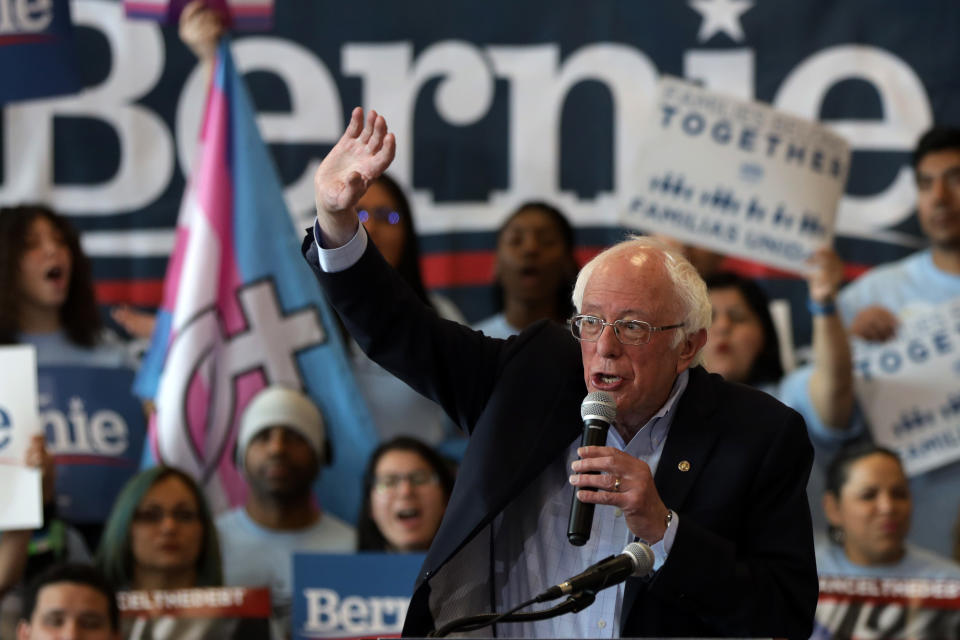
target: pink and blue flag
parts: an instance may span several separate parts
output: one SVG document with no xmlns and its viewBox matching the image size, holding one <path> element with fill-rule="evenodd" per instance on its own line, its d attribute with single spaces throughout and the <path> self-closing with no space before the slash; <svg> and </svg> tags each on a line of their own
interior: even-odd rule
<svg viewBox="0 0 960 640">
<path fill-rule="evenodd" d="M 299 249 L 300 240 L 288 213 L 276 169 L 257 128 L 250 98 L 230 54 L 227 37 L 219 46 L 193 170 L 187 184 L 177 224 L 175 248 L 168 264 L 162 303 L 151 345 L 135 386 L 139 395 L 154 399 L 156 410 L 149 427 L 150 452 L 154 459 L 183 468 L 199 480 L 217 512 L 244 501 L 245 486 L 232 458 L 241 415 L 253 395 L 266 385 L 277 384 L 305 390 L 322 411 L 334 452 L 333 467 L 324 467 L 317 488 L 322 507 L 352 522 L 361 502 L 361 473 L 378 437 L 354 380 L 335 318 Z"/>
</svg>

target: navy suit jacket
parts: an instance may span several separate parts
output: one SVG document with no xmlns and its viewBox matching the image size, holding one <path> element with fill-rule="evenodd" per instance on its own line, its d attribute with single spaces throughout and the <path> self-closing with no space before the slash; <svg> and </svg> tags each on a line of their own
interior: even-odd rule
<svg viewBox="0 0 960 640">
<path fill-rule="evenodd" d="M 492 558 L 488 546 L 490 525 L 499 513 L 582 433 L 579 406 L 586 392 L 579 346 L 567 330 L 545 321 L 506 341 L 492 339 L 463 326 L 443 320 L 419 302 L 396 272 L 389 268 L 371 242 L 359 262 L 345 271 L 331 274 L 320 271 L 310 231 L 302 251 L 351 334 L 370 357 L 422 393 L 436 400 L 471 436 L 445 516 L 418 577 L 404 627 L 404 636 L 422 636 L 454 617 L 492 610 Z M 762 636 L 809 638 L 818 594 L 810 516 L 805 491 L 813 453 L 801 416 L 765 393 L 724 380 L 697 367 L 691 371 L 654 478 L 663 502 L 681 516 L 669 558 L 652 578 L 629 578 L 624 595 L 621 636 Z M 486 606 L 469 611 L 456 609 L 464 591 L 487 595 Z"/>
</svg>

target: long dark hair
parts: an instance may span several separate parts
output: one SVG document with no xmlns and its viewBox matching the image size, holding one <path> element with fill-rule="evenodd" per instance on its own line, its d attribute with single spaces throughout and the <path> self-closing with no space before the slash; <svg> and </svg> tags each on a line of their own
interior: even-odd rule
<svg viewBox="0 0 960 640">
<path fill-rule="evenodd" d="M 161 481 L 171 477 L 177 478 L 189 488 L 197 504 L 199 517 L 204 530 L 202 543 L 196 566 L 197 576 L 197 587 L 221 586 L 223 582 L 220 548 L 213 515 L 200 488 L 191 476 L 174 467 L 156 466 L 139 473 L 129 480 L 117 498 L 106 523 L 95 562 L 117 589 L 130 588 L 134 575 L 135 560 L 133 556 L 130 530 L 138 507 L 148 492 Z"/>
<path fill-rule="evenodd" d="M 769 299 L 756 282 L 750 279 L 731 272 L 719 272 L 704 279 L 709 292 L 715 289 L 734 289 L 739 292 L 750 309 L 758 318 L 761 324 L 763 333 L 763 347 L 752 364 L 745 383 L 753 386 L 780 381 L 784 374 L 777 334 L 769 308 Z"/>
<path fill-rule="evenodd" d="M 574 257 L 575 237 L 574 229 L 568 219 L 559 209 L 544 201 L 527 201 L 522 204 L 507 217 L 498 229 L 496 236 L 496 244 L 499 248 L 502 237 L 510 223 L 518 216 L 529 211 L 541 211 L 553 222 L 560 234 L 566 251 L 573 267 L 568 277 L 561 285 L 555 293 L 555 304 L 556 316 L 554 320 L 564 323 L 572 314 L 574 309 L 571 296 L 580 266 Z M 494 314 L 503 311 L 505 304 L 505 292 L 498 276 L 494 281 L 492 287 L 493 304 Z"/>
<path fill-rule="evenodd" d="M 59 311 L 60 324 L 70 341 L 80 346 L 91 347 L 97 343 L 102 327 L 95 297 L 90 263 L 80 246 L 78 235 L 66 219 L 44 206 L 36 203 L 17 206 L 0 208 L 0 344 L 15 344 L 20 330 L 20 314 L 21 294 L 19 284 L 20 264 L 26 249 L 26 240 L 33 222 L 42 217 L 48 220 L 61 235 L 70 253 L 71 275 L 67 296 Z"/>
<path fill-rule="evenodd" d="M 420 266 L 420 251 L 418 239 L 409 202 L 398 183 L 386 174 L 382 174 L 371 184 L 377 184 L 387 191 L 396 204 L 396 210 L 399 215 L 404 238 L 401 256 L 396 269 L 407 282 L 422 301 L 432 307 L 423 282 Z"/>
<path fill-rule="evenodd" d="M 436 473 L 443 491 L 445 500 L 449 500 L 455 480 L 454 473 L 449 463 L 432 448 L 416 438 L 405 436 L 398 436 L 378 446 L 369 459 L 363 478 L 363 496 L 357 524 L 357 547 L 359 551 L 384 551 L 389 549 L 389 545 L 372 518 L 371 497 L 374 488 L 376 467 L 382 457 L 391 451 L 407 451 L 419 455 L 431 468 Z"/>
</svg>

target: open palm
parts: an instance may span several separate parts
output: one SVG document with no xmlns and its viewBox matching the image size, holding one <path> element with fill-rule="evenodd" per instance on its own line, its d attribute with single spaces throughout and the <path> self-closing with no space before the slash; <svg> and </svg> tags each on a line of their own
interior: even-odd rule
<svg viewBox="0 0 960 640">
<path fill-rule="evenodd" d="M 395 153 L 395 140 L 392 133 L 387 133 L 387 126 L 383 117 L 372 110 L 364 117 L 362 108 L 358 107 L 353 110 L 348 127 L 341 138 L 319 166 L 314 177 L 317 209 L 331 214 L 352 211 L 372 181 L 382 174 L 392 161 Z"/>
</svg>

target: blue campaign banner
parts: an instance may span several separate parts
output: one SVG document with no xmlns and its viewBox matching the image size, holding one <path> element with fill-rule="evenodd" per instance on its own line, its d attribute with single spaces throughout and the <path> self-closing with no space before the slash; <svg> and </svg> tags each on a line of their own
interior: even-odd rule
<svg viewBox="0 0 960 640">
<path fill-rule="evenodd" d="M 289 210 L 303 229 L 313 211 L 312 172 L 340 135 L 353 106 L 361 104 L 381 111 L 397 135 L 398 154 L 391 171 L 410 194 L 419 232 L 427 286 L 451 297 L 472 322 L 490 313 L 494 231 L 512 208 L 529 197 L 549 201 L 568 214 L 576 226 L 580 260 L 621 236 L 619 203 L 636 179 L 637 155 L 660 76 L 687 78 L 740 99 L 762 101 L 801 117 L 821 122 L 850 142 L 851 168 L 837 218 L 837 248 L 849 266 L 848 277 L 913 251 L 924 242 L 913 214 L 915 195 L 909 155 L 919 135 L 933 123 L 960 124 L 960 38 L 960 4 L 953 0 L 807 0 L 803 2 L 635 0 L 490 0 L 478 3 L 370 0 L 362 5 L 324 1 L 276 3 L 272 32 L 235 34 L 232 50 L 251 91 L 260 129 L 277 163 Z M 148 21 L 126 19 L 120 0 L 75 0 L 72 6 L 85 91 L 74 97 L 17 105 L 4 110 L 0 138 L 4 162 L 0 170 L 0 203 L 46 200 L 82 230 L 85 249 L 91 254 L 101 300 L 157 306 L 203 106 L 206 72 L 170 30 Z M 804 301 L 806 284 L 789 274 L 754 268 L 772 295 Z M 794 320 L 799 343 L 809 336 L 809 313 L 798 303 Z"/>
<path fill-rule="evenodd" d="M 294 596 L 292 617 L 293 639 L 334 638 L 343 639 L 385 637 L 399 637 L 412 593 L 415 580 L 424 559 L 424 554 L 366 553 L 348 555 L 340 554 L 315 554 L 297 553 L 293 559 Z"/>
<path fill-rule="evenodd" d="M 43 366 L 38 368 L 38 387 L 41 422 L 45 429 L 48 449 L 57 462 L 56 497 L 59 515 L 70 522 L 99 523 L 106 519 L 118 494 L 128 479 L 138 471 L 146 433 L 145 415 L 139 400 L 130 393 L 133 377 L 133 371 L 120 368 L 74 366 L 68 367 Z"/>
<path fill-rule="evenodd" d="M 81 87 L 81 78 L 78 70 L 73 28 L 68 0 L 48 0 L 44 2 L 29 2 L 25 0 L 0 0 L 0 103 L 4 103 L 78 92 Z"/>
</svg>

